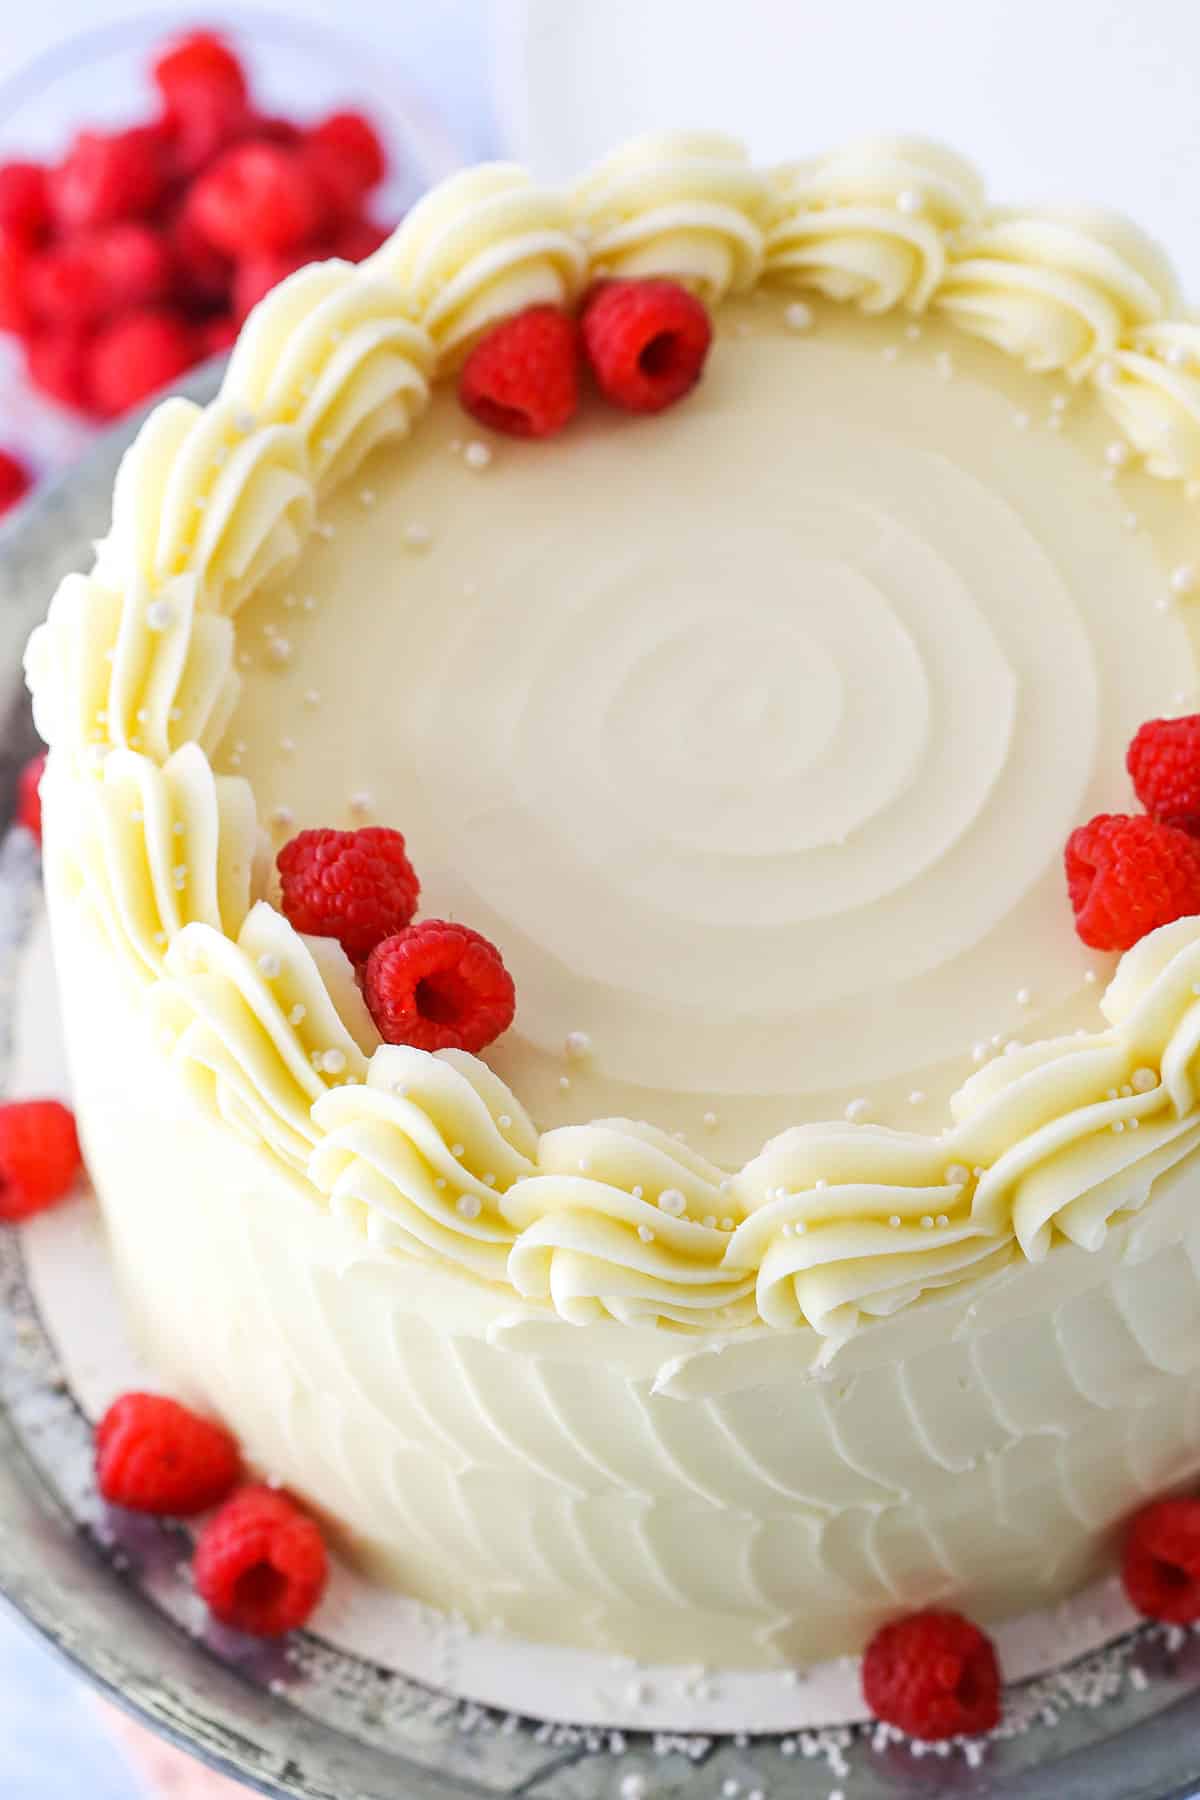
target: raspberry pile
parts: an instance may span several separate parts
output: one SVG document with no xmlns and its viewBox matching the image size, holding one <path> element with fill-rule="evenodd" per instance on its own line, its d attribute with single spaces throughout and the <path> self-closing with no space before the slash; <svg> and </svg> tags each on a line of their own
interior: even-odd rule
<svg viewBox="0 0 1200 1800">
<path fill-rule="evenodd" d="M 192 364 L 229 347 L 245 314 L 274 284 L 306 262 L 333 255 L 360 261 L 386 237 L 366 209 L 385 172 L 385 155 L 375 127 L 358 112 L 341 112 L 310 126 L 263 112 L 254 103 L 245 69 L 226 40 L 199 30 L 166 46 L 151 66 L 158 107 L 150 120 L 118 131 L 80 130 L 55 166 L 16 160 L 0 165 L 0 328 L 21 338 L 30 379 L 55 401 L 96 418 L 115 416 L 181 376 Z"/>
<path fill-rule="evenodd" d="M 1200 915 L 1200 715 L 1149 721 L 1138 730 L 1129 747 L 1126 765 L 1145 814 L 1100 814 L 1070 834 L 1065 851 L 1065 872 L 1079 938 L 1094 950 L 1126 952 L 1150 932 L 1183 917 Z"/>
<path fill-rule="evenodd" d="M 990 1731 L 999 1723 L 1001 1706 L 1000 1672 L 993 1643 L 978 1627 L 958 1613 L 931 1609 L 906 1616 L 878 1630 L 865 1651 L 862 1667 L 863 1695 L 874 1716 L 918 1739 L 929 1742 Z"/>
</svg>

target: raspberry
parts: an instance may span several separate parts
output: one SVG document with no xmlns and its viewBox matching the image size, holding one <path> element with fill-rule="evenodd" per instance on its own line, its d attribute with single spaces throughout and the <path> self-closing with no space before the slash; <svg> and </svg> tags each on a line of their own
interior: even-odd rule
<svg viewBox="0 0 1200 1800">
<path fill-rule="evenodd" d="M 261 1637 L 278 1637 L 303 1625 L 314 1611 L 325 1585 L 328 1564 L 319 1528 L 283 1494 L 264 1486 L 249 1486 L 227 1501 L 199 1533 L 192 1571 L 197 1590 L 217 1618 L 235 1629 Z"/>
<path fill-rule="evenodd" d="M 96 1471 L 100 1492 L 109 1503 L 145 1513 L 190 1516 L 220 1503 L 231 1491 L 240 1477 L 241 1461 L 237 1443 L 228 1431 L 169 1398 L 134 1391 L 120 1396 L 106 1411 L 96 1431 Z"/>
<path fill-rule="evenodd" d="M 363 217 L 356 217 L 344 222 L 335 232 L 331 247 L 333 255 L 356 264 L 371 255 L 386 242 L 390 234 L 388 230 Z"/>
<path fill-rule="evenodd" d="M 1186 1624 L 1200 1619 L 1200 1500 L 1188 1498 L 1158 1500 L 1141 1509 L 1129 1523 L 1123 1550 L 1122 1579 L 1129 1601 L 1142 1615 L 1168 1623 Z"/>
<path fill-rule="evenodd" d="M 1129 745 L 1126 762 L 1138 799 L 1152 818 L 1200 836 L 1200 713 L 1185 717 L 1152 720 L 1142 725 Z"/>
<path fill-rule="evenodd" d="M 12 1222 L 24 1219 L 58 1202 L 72 1189 L 82 1164 L 73 1113 L 57 1100 L 43 1099 L 0 1104 L 0 1221 Z"/>
<path fill-rule="evenodd" d="M 458 394 L 463 408 L 487 427 L 509 435 L 534 438 L 547 437 L 563 429 L 577 411 L 579 392 L 579 344 L 577 323 L 568 313 L 551 305 L 538 305 L 499 323 L 473 348 L 460 373 Z"/>
<path fill-rule="evenodd" d="M 165 237 L 145 224 L 122 222 L 97 230 L 84 241 L 98 277 L 105 309 L 110 312 L 147 304 L 166 298 L 172 283 L 172 256 Z"/>
<path fill-rule="evenodd" d="M 226 255 L 211 244 L 206 234 L 196 221 L 189 203 L 187 198 L 167 226 L 167 235 L 174 264 L 177 287 L 182 299 L 190 305 L 205 307 L 226 302 L 230 296 L 234 275 L 234 264 Z"/>
<path fill-rule="evenodd" d="M 1200 843 L 1180 830 L 1145 817 L 1101 814 L 1070 834 L 1065 851 L 1066 877 L 1078 935 L 1086 945 L 1101 951 L 1126 951 L 1151 931 L 1182 917 L 1200 913 Z"/>
<path fill-rule="evenodd" d="M 929 1610 L 912 1614 L 880 1629 L 867 1647 L 861 1668 L 864 1698 L 876 1718 L 924 1741 L 988 1732 L 1000 1719 L 1000 1674 L 992 1641 L 967 1619 L 951 1611 Z"/>
<path fill-rule="evenodd" d="M 233 256 L 295 248 L 314 233 L 321 221 L 321 202 L 317 187 L 297 153 L 272 144 L 250 142 L 229 149 L 197 180 L 188 207 L 213 246 Z"/>
<path fill-rule="evenodd" d="M 205 358 L 218 356 L 230 350 L 238 337 L 238 322 L 231 314 L 219 314 L 204 320 L 197 325 L 196 331 L 201 353 Z"/>
<path fill-rule="evenodd" d="M 84 237 L 78 237 L 54 245 L 34 255 L 28 267 L 26 291 L 29 305 L 37 318 L 52 325 L 86 325 L 98 319 L 106 310 L 103 277 Z"/>
<path fill-rule="evenodd" d="M 679 284 L 668 280 L 610 280 L 595 291 L 583 311 L 582 332 L 585 353 L 604 397 L 616 405 L 631 412 L 652 413 L 670 406 L 687 394 L 700 378 L 711 342 L 711 324 L 703 304 Z"/>
<path fill-rule="evenodd" d="M 0 225 L 0 330 L 22 335 L 31 328 L 32 316 L 28 295 L 28 279 L 33 253 L 23 237 Z"/>
<path fill-rule="evenodd" d="M 49 228 L 51 217 L 47 171 L 42 165 L 24 161 L 13 161 L 0 165 L 0 229 L 11 231 L 28 242 L 36 243 Z"/>
<path fill-rule="evenodd" d="M 174 42 L 156 58 L 152 70 L 153 78 L 169 115 L 188 105 L 198 90 L 218 91 L 227 96 L 236 96 L 244 105 L 248 97 L 248 84 L 241 62 L 226 41 L 217 34 L 206 30 L 197 30 Z"/>
<path fill-rule="evenodd" d="M 303 934 L 337 938 L 351 960 L 362 961 L 378 943 L 405 927 L 416 913 L 420 884 L 405 851 L 405 840 L 399 832 L 379 826 L 355 830 L 317 829 L 303 831 L 283 846 L 276 857 L 282 885 L 282 910 L 293 927 Z"/>
<path fill-rule="evenodd" d="M 308 142 L 328 152 L 340 161 L 347 173 L 347 178 L 353 177 L 356 191 L 360 197 L 379 184 L 387 170 L 386 152 L 375 128 L 365 116 L 358 112 L 344 111 L 332 115 L 322 121 L 309 133 Z"/>
<path fill-rule="evenodd" d="M 432 920 L 407 928 L 377 945 L 366 964 L 365 996 L 377 1027 L 386 1042 L 407 1044 L 429 1051 L 455 1048 L 477 1053 L 509 1028 L 515 1013 L 515 987 L 498 951 L 485 937 L 459 924 Z"/>
<path fill-rule="evenodd" d="M 18 793 L 16 813 L 16 823 L 29 831 L 40 846 L 42 839 L 42 814 L 40 788 L 46 764 L 46 753 L 42 752 L 28 761 L 22 769 L 18 778 Z"/>
<path fill-rule="evenodd" d="M 90 387 L 90 360 L 91 340 L 85 328 L 74 325 L 38 329 L 25 343 L 26 364 L 30 380 L 52 398 L 66 406 L 85 411 L 91 410 Z"/>
<path fill-rule="evenodd" d="M 66 232 L 148 214 L 160 199 L 167 179 L 162 137 L 153 127 L 141 127 L 117 133 L 79 132 L 63 162 L 49 176 L 51 204 L 59 226 Z"/>
<path fill-rule="evenodd" d="M 195 336 L 181 315 L 169 308 L 131 309 L 100 328 L 90 349 L 91 401 L 100 416 L 115 416 L 135 406 L 175 380 L 195 362 L 197 348 Z"/>
<path fill-rule="evenodd" d="M 0 517 L 21 500 L 32 485 L 32 479 L 26 466 L 12 453 L 0 447 Z M 22 771 L 21 779 L 23 783 L 28 771 Z M 38 758 L 39 763 L 44 762 L 44 758 Z M 40 780 L 40 767 L 37 775 Z"/>
<path fill-rule="evenodd" d="M 239 262 L 233 279 L 232 296 L 233 314 L 239 322 L 281 281 L 311 260 L 310 252 L 302 249 L 287 251 L 263 252 L 247 256 Z"/>
<path fill-rule="evenodd" d="M 354 214 L 366 195 L 382 179 L 386 169 L 385 151 L 372 125 L 359 113 L 343 112 L 326 119 L 309 133 L 302 152 L 304 163 L 321 192 L 329 214 L 340 217 Z"/>
</svg>

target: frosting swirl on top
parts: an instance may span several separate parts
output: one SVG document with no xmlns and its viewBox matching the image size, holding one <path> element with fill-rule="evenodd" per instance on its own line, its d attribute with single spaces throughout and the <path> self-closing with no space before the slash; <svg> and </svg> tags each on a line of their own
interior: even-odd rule
<svg viewBox="0 0 1200 1800">
<path fill-rule="evenodd" d="M 457 361 L 494 320 L 536 304 L 569 304 L 583 286 L 587 258 L 574 233 L 567 205 L 560 195 L 536 185 L 527 172 L 514 164 L 485 164 L 454 175 L 426 194 L 387 242 L 361 266 L 370 279 L 383 276 L 403 293 L 406 312 L 430 335 L 442 365 Z"/>
<path fill-rule="evenodd" d="M 603 160 L 576 186 L 572 206 L 590 253 L 593 271 L 621 277 L 671 276 L 693 285 L 707 302 L 716 303 L 727 293 L 744 291 L 756 283 L 762 268 L 768 197 L 763 179 L 750 168 L 743 145 L 718 133 L 666 132 L 637 137 Z"/>
<path fill-rule="evenodd" d="M 936 302 L 960 327 L 1018 356 L 1034 371 L 1060 370 L 1077 379 L 1115 352 L 1124 334 L 1162 318 L 1178 302 L 1175 279 L 1167 258 L 1154 242 L 1121 215 L 1063 208 L 1024 211 L 1009 208 L 993 212 L 983 224 L 956 238 Z"/>
<path fill-rule="evenodd" d="M 829 156 L 784 166 L 773 177 L 773 217 L 766 248 L 766 269 L 769 276 L 818 291 L 835 300 L 856 302 L 865 312 L 883 312 L 903 303 L 912 312 L 926 308 L 946 269 L 946 235 L 974 222 L 983 211 L 982 181 L 966 161 L 940 145 L 922 138 L 870 138 Z"/>
<path fill-rule="evenodd" d="M 1160 321 L 1132 332 L 1122 345 L 1095 370 L 1095 379 L 1104 403 L 1133 447 L 1143 456 L 1150 472 L 1163 478 L 1190 481 L 1200 478 L 1200 323 L 1184 320 Z"/>
</svg>

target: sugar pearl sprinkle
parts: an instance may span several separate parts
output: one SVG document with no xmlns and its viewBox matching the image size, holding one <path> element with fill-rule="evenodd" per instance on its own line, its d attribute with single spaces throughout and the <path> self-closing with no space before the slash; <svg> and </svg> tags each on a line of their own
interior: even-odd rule
<svg viewBox="0 0 1200 1800">
<path fill-rule="evenodd" d="M 416 521 L 405 526 L 403 534 L 403 540 L 407 548 L 413 551 L 423 551 L 428 549 L 432 542 L 432 534 L 428 526 Z"/>
<path fill-rule="evenodd" d="M 467 444 L 463 453 L 464 461 L 469 468 L 478 471 L 488 468 L 493 459 L 493 452 L 490 446 L 481 440 L 471 440 Z"/>
<path fill-rule="evenodd" d="M 149 629 L 158 632 L 166 630 L 174 621 L 174 612 L 170 603 L 165 600 L 158 599 L 151 602 L 147 608 L 146 621 Z"/>
<path fill-rule="evenodd" d="M 844 1109 L 846 1119 L 851 1122 L 857 1122 L 863 1120 L 869 1108 L 869 1103 L 865 1097 L 856 1097 L 849 1102 Z"/>
<path fill-rule="evenodd" d="M 687 1212 L 687 1202 L 686 1197 L 680 1189 L 668 1188 L 661 1192 L 658 1199 L 658 1206 L 663 1212 L 678 1218 Z"/>
<path fill-rule="evenodd" d="M 1194 564 L 1181 564 L 1172 571 L 1170 578 L 1170 587 L 1173 594 L 1180 596 L 1192 594 L 1200 583 L 1200 572 Z"/>
<path fill-rule="evenodd" d="M 796 332 L 804 332 L 811 328 L 814 317 L 812 308 L 800 300 L 789 304 L 784 311 L 784 321 L 789 330 Z"/>
<path fill-rule="evenodd" d="M 564 1055 L 569 1062 L 578 1063 L 586 1061 L 591 1054 L 592 1044 L 590 1036 L 584 1031 L 577 1030 L 568 1033 L 564 1043 Z"/>
</svg>

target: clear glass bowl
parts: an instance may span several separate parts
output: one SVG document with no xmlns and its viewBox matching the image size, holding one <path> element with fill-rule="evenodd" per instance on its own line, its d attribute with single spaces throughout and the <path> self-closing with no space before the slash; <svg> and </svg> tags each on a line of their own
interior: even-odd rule
<svg viewBox="0 0 1200 1800">
<path fill-rule="evenodd" d="M 392 50 L 318 24 L 251 9 L 219 6 L 193 13 L 175 8 L 148 13 L 78 33 L 42 53 L 0 83 L 0 160 L 20 155 L 50 160 L 62 152 L 73 133 L 83 127 L 115 128 L 152 117 L 156 102 L 149 66 L 163 42 L 201 22 L 225 35 L 245 61 L 256 99 L 263 109 L 311 121 L 345 106 L 363 110 L 376 123 L 388 151 L 389 176 L 371 198 L 371 212 L 382 222 L 397 221 L 428 186 L 462 164 L 459 146 Z M 43 476 L 72 461 L 96 433 L 89 422 L 58 407 L 31 388 L 24 375 L 20 349 L 14 339 L 0 335 L 0 438 Z M 404 9 L 397 6 L 393 17 L 401 22 Z"/>
</svg>

